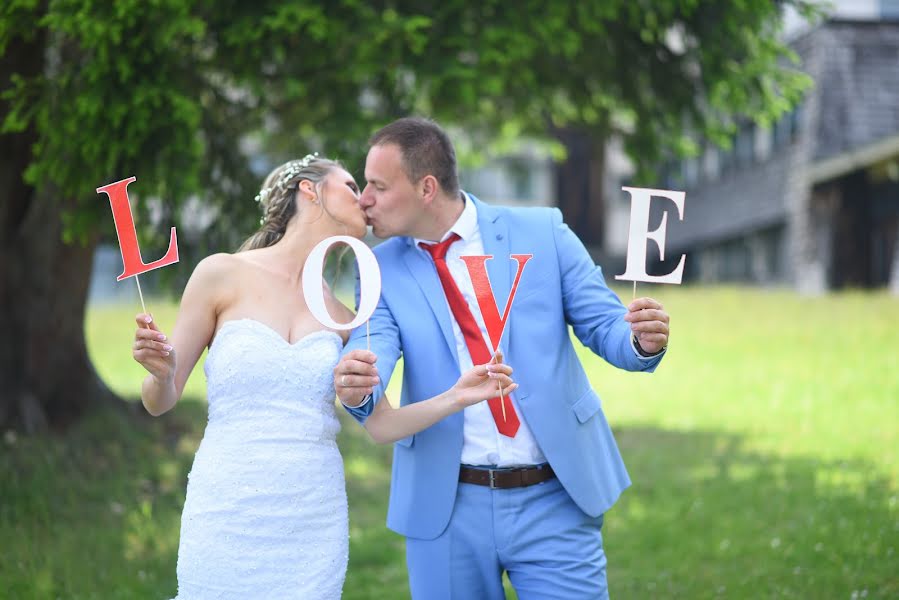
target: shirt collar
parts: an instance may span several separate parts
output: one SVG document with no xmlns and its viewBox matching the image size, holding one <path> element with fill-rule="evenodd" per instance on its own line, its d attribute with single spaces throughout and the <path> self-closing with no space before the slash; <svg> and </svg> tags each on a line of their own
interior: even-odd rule
<svg viewBox="0 0 899 600">
<path fill-rule="evenodd" d="M 461 192 L 465 204 L 462 212 L 456 221 L 441 239 L 441 242 L 446 240 L 452 233 L 456 233 L 463 241 L 467 241 L 471 239 L 477 230 L 477 209 L 474 203 L 465 191 Z M 417 247 L 419 243 L 424 243 L 429 245 L 434 243 L 433 241 L 414 238 L 414 245 Z"/>
</svg>

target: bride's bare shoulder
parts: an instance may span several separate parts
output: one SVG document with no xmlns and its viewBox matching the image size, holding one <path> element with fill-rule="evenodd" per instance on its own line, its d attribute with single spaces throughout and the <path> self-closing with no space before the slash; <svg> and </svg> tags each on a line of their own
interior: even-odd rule
<svg viewBox="0 0 899 600">
<path fill-rule="evenodd" d="M 235 254 L 223 253 L 216 253 L 203 258 L 197 265 L 194 270 L 192 277 L 203 279 L 215 279 L 232 274 L 243 266 L 244 261 Z"/>
<path fill-rule="evenodd" d="M 237 254 L 221 253 L 215 253 L 204 258 L 196 265 L 187 286 L 202 286 L 211 290 L 219 290 L 230 289 L 239 284 L 245 278 L 252 267 L 245 259 Z"/>
</svg>

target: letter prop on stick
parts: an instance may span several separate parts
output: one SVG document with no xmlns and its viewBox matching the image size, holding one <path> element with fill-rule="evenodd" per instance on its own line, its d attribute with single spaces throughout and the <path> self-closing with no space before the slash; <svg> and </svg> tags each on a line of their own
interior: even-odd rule
<svg viewBox="0 0 899 600">
<path fill-rule="evenodd" d="M 665 240 L 667 225 L 668 211 L 664 211 L 660 226 L 655 231 L 649 231 L 650 204 L 653 196 L 668 198 L 675 203 L 678 210 L 679 219 L 683 220 L 685 192 L 644 188 L 623 187 L 622 189 L 630 193 L 631 199 L 631 209 L 626 268 L 625 274 L 615 276 L 615 280 L 630 280 L 634 282 L 634 296 L 635 298 L 637 281 L 657 283 L 680 284 L 684 267 L 685 255 L 681 255 L 678 266 L 669 275 L 653 276 L 646 273 L 647 240 L 651 239 L 658 245 L 661 261 L 665 256 Z"/>
<path fill-rule="evenodd" d="M 499 315 L 498 308 L 487 273 L 485 264 L 488 259 L 492 259 L 493 255 L 472 255 L 459 257 L 465 262 L 485 324 L 495 356 L 502 338 L 514 298 L 526 263 L 532 258 L 534 254 L 512 254 L 509 258 L 518 262 L 517 271 L 502 316 Z M 504 421 L 506 417 L 505 400 L 501 385 L 499 391 Z"/>
<path fill-rule="evenodd" d="M 314 317 L 323 325 L 332 329 L 343 330 L 353 329 L 366 322 L 368 348 L 370 345 L 368 323 L 379 301 L 381 290 L 381 276 L 376 257 L 368 246 L 360 240 L 349 236 L 333 236 L 320 241 L 310 253 L 304 265 L 302 276 L 302 284 L 305 300 Z M 345 324 L 337 323 L 329 314 L 325 301 L 322 281 L 326 254 L 329 248 L 336 243 L 347 243 L 354 251 L 359 268 L 360 282 L 360 298 L 358 312 L 353 320 Z"/>
<path fill-rule="evenodd" d="M 144 314 L 146 310 L 138 277 L 139 274 L 179 262 L 177 243 L 176 228 L 171 228 L 169 247 L 163 258 L 149 263 L 144 263 L 142 259 L 127 190 L 129 184 L 137 180 L 135 176 L 97 188 L 95 192 L 107 194 L 111 206 L 124 267 L 123 272 L 117 277 L 117 281 L 134 276 L 137 286 Z"/>
</svg>

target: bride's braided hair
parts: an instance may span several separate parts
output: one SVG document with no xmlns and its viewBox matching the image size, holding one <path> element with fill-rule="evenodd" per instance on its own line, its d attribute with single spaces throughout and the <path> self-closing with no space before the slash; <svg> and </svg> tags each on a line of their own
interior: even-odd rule
<svg viewBox="0 0 899 600">
<path fill-rule="evenodd" d="M 259 193 L 255 198 L 262 208 L 259 230 L 241 245 L 237 252 L 271 246 L 278 242 L 283 237 L 289 221 L 297 212 L 296 196 L 300 181 L 309 180 L 314 184 L 320 198 L 322 184 L 330 171 L 337 166 L 342 168 L 339 162 L 320 157 L 315 153 L 298 160 L 292 160 L 276 168 L 267 176 Z"/>
</svg>

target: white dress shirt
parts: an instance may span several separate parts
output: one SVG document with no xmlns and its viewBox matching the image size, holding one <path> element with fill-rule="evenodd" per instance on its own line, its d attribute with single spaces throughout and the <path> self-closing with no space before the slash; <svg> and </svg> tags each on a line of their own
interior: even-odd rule
<svg viewBox="0 0 899 600">
<path fill-rule="evenodd" d="M 535 465 L 547 462 L 545 457 L 516 402 L 514 393 L 508 396 L 518 415 L 520 427 L 513 439 L 499 433 L 487 402 L 482 402 L 464 409 L 464 424 L 461 463 L 466 465 L 506 467 Z M 477 208 L 464 191 L 465 205 L 460 217 L 440 241 L 446 240 L 453 232 L 462 238 L 449 247 L 446 258 L 448 268 L 478 325 L 488 349 L 492 347 L 485 326 L 466 265 L 459 257 L 471 255 L 484 255 L 484 248 L 477 218 Z M 451 318 L 460 370 L 464 372 L 472 368 L 473 364 L 464 336 L 446 300 L 447 311 Z M 419 247 L 418 243 L 431 244 L 435 242 L 415 238 L 415 247 L 430 259 L 430 254 Z M 632 335 L 631 344 L 636 356 L 642 360 L 652 360 L 652 357 L 644 357 L 637 350 Z M 492 260 L 501 260 L 509 258 L 496 256 Z M 513 309 L 509 318 L 515 318 Z M 499 307 L 501 314 L 504 307 Z"/>
<path fill-rule="evenodd" d="M 482 402 L 464 409 L 463 446 L 461 460 L 462 464 L 483 466 L 494 465 L 501 467 L 526 466 L 545 463 L 546 459 L 515 400 L 514 392 L 509 398 L 518 415 L 520 426 L 514 438 L 510 438 L 499 433 L 487 402 Z M 477 219 L 477 208 L 464 192 L 465 204 L 462 214 L 440 241 L 447 239 L 454 232 L 462 238 L 449 247 L 446 257 L 447 266 L 475 319 L 488 348 L 492 348 L 466 265 L 459 257 L 465 255 L 484 255 L 484 249 Z M 474 366 L 463 334 L 446 300 L 448 314 L 451 318 L 460 370 L 463 374 Z M 415 239 L 416 248 L 430 258 L 426 251 L 418 247 L 418 243 L 433 244 L 427 240 Z M 497 256 L 490 260 L 504 260 L 509 258 Z M 512 309 L 509 319 L 515 318 Z"/>
</svg>

